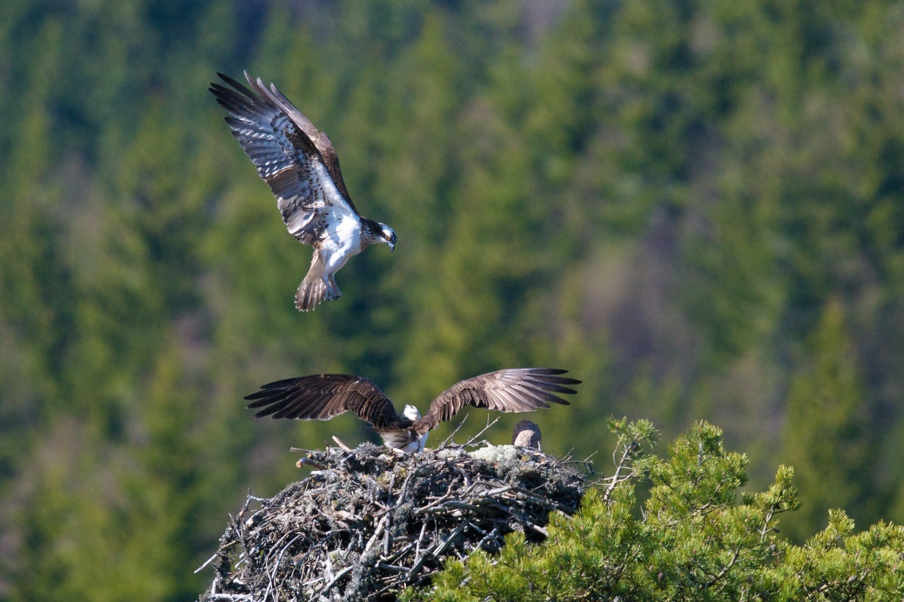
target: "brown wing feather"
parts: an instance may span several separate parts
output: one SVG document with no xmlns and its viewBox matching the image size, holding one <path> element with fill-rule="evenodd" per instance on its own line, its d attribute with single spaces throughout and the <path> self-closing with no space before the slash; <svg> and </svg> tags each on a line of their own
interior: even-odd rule
<svg viewBox="0 0 904 602">
<path fill-rule="evenodd" d="M 259 77 L 256 82 L 269 98 L 273 102 L 285 113 L 289 116 L 292 120 L 307 136 L 319 152 L 326 167 L 335 184 L 350 205 L 354 208 L 342 176 L 338 156 L 327 134 L 318 130 L 309 119 L 300 112 L 289 99 L 282 94 L 272 82 L 269 92 L 263 87 L 263 83 Z M 246 72 L 246 78 L 250 78 Z"/>
<path fill-rule="evenodd" d="M 210 90 L 229 115 L 226 119 L 235 137 L 275 196 L 284 222 L 291 233 L 304 244 L 315 244 L 323 234 L 325 215 L 329 213 L 351 216 L 360 216 L 350 198 L 339 168 L 338 159 L 329 139 L 315 128 L 273 85 L 271 89 L 266 88 L 260 79 L 254 80 L 246 73 L 246 77 L 252 89 L 223 74 L 218 74 L 231 88 L 215 83 L 211 84 Z"/>
<path fill-rule="evenodd" d="M 361 419 L 380 429 L 407 420 L 397 414 L 391 402 L 377 385 L 365 377 L 336 374 L 319 374 L 283 380 L 263 385 L 259 391 L 245 397 L 250 403 L 246 408 L 259 410 L 254 417 L 271 416 L 276 419 L 326 420 L 350 410 Z"/>
<path fill-rule="evenodd" d="M 546 368 L 527 368 L 525 369 L 507 369 L 485 374 L 458 382 L 433 400 L 427 414 L 415 423 L 415 428 L 421 434 L 436 427 L 440 422 L 451 419 L 466 405 L 503 412 L 526 412 L 550 407 L 550 403 L 569 405 L 569 402 L 557 396 L 557 394 L 573 394 L 577 392 L 569 386 L 580 384 L 579 380 L 561 376 L 566 370 Z"/>
</svg>

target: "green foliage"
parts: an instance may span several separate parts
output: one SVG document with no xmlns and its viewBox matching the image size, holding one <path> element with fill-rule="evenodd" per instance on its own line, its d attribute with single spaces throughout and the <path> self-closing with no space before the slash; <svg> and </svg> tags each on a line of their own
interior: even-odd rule
<svg viewBox="0 0 904 602">
<path fill-rule="evenodd" d="M 803 506 L 800 516 L 789 522 L 788 534 L 800 540 L 823 523 L 826 511 L 832 507 L 844 508 L 856 517 L 866 515 L 871 500 L 875 495 L 866 482 L 857 478 L 864 466 L 876 465 L 875 448 L 869 441 L 863 407 L 861 379 L 849 335 L 846 331 L 842 307 L 837 301 L 827 305 L 815 332 L 807 343 L 806 365 L 791 382 L 787 403 L 788 411 L 783 446 L 788 462 L 797 468 Z"/>
<path fill-rule="evenodd" d="M 478 550 L 465 562 L 451 562 L 428 589 L 406 592 L 402 599 L 455 601 L 552 600 L 845 600 L 849 599 L 898 600 L 904 592 L 904 528 L 882 522 L 855 536 L 853 522 L 840 510 L 829 511 L 829 526 L 799 547 L 777 536 L 778 515 L 798 508 L 797 491 L 791 484 L 793 470 L 780 466 L 770 487 L 762 492 L 744 492 L 746 457 L 725 450 L 721 430 L 706 423 L 697 423 L 671 446 L 668 460 L 644 455 L 652 433 L 649 423 L 612 423 L 618 435 L 616 474 L 586 493 L 580 510 L 573 518 L 553 513 L 548 527 L 549 537 L 543 544 L 528 545 L 521 533 L 511 533 L 503 550 L 495 557 Z M 648 479 L 652 487 L 639 513 L 636 489 Z M 628 457 L 644 468 L 624 478 L 623 468 Z"/>
<path fill-rule="evenodd" d="M 798 545 L 824 524 L 827 508 L 842 507 L 862 525 L 904 518 L 904 376 L 904 96 L 904 11 L 897 2 L 619 1 L 577 0 L 566 2 L 376 0 L 368 3 L 8 0 L 0 5 L 0 323 L 0 598 L 183 599 L 207 580 L 190 572 L 208 558 L 224 521 L 248 491 L 267 496 L 298 475 L 286 448 L 320 446 L 334 434 L 351 444 L 373 437 L 351 416 L 313 425 L 251 420 L 240 399 L 266 381 L 322 371 L 359 373 L 376 381 L 398 403 L 425 404 L 457 379 L 508 366 L 562 365 L 585 382 L 572 406 L 539 414 L 546 450 L 585 456 L 649 433 L 609 435 L 605 415 L 654 418 L 669 440 L 701 418 L 723 425 L 730 446 L 749 450 L 749 460 L 719 450 L 711 437 L 705 452 L 725 457 L 725 482 L 720 490 L 707 467 L 681 466 L 723 503 L 745 474 L 753 490 L 769 489 L 776 464 L 794 464 L 803 509 L 782 528 Z M 383 247 L 358 256 L 338 274 L 344 298 L 303 316 L 292 308 L 292 296 L 311 255 L 284 232 L 271 194 L 232 139 L 206 86 L 218 70 L 238 77 L 244 69 L 276 83 L 335 143 L 357 208 L 395 228 L 400 242 L 392 255 Z M 668 511 L 684 476 L 650 464 L 650 499 L 642 486 L 637 497 Z M 684 589 L 723 564 L 691 565 L 692 548 L 663 549 L 663 563 L 684 564 Z M 116 579 L 100 578 L 109 549 L 123 549 Z M 518 417 L 506 415 L 486 436 L 503 443 Z M 465 437 L 484 426 L 484 414 L 476 411 L 458 436 Z M 440 440 L 458 425 L 449 423 L 431 436 Z"/>
</svg>

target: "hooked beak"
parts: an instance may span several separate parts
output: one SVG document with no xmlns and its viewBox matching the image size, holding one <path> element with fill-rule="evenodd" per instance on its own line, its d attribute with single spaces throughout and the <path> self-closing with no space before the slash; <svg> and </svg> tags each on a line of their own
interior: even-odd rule
<svg viewBox="0 0 904 602">
<path fill-rule="evenodd" d="M 379 236 L 389 247 L 391 251 L 394 250 L 397 239 L 395 232 L 387 226 L 380 224 L 382 228 Z"/>
</svg>

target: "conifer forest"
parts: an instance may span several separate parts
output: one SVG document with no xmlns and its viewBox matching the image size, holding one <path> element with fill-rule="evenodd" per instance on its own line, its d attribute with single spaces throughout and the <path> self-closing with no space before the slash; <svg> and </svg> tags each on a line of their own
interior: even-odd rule
<svg viewBox="0 0 904 602">
<path fill-rule="evenodd" d="M 250 494 L 267 498 L 304 475 L 289 448 L 324 448 L 337 436 L 350 446 L 380 439 L 351 414 L 320 422 L 255 419 L 242 398 L 270 381 L 320 372 L 365 375 L 384 390 L 400 412 L 406 402 L 421 408 L 460 379 L 503 368 L 554 366 L 583 381 L 571 404 L 529 415 L 543 430 L 543 452 L 592 459 L 601 476 L 612 472 L 612 418 L 652 422 L 661 435 L 652 452 L 665 457 L 669 443 L 704 421 L 721 429 L 719 444 L 746 457 L 742 492 L 768 490 L 781 466 L 792 467 L 800 508 L 781 515 L 780 538 L 801 546 L 843 509 L 857 533 L 878 523 L 904 524 L 904 6 L 888 0 L 358 0 L 3 0 L 0 14 L 0 598 L 12 600 L 194 600 L 211 583 L 211 573 L 194 573 L 213 553 L 227 522 Z M 338 276 L 343 296 L 304 314 L 292 305 L 312 252 L 287 233 L 271 193 L 231 134 L 208 87 L 219 71 L 242 81 L 244 70 L 279 89 L 333 141 L 351 197 L 362 214 L 390 225 L 399 237 L 394 252 L 379 244 L 350 260 Z M 471 409 L 432 432 L 428 446 L 438 445 L 469 414 L 455 439 L 462 441 L 485 428 L 489 412 Z M 519 415 L 504 415 L 482 435 L 493 444 L 509 443 Z"/>
</svg>

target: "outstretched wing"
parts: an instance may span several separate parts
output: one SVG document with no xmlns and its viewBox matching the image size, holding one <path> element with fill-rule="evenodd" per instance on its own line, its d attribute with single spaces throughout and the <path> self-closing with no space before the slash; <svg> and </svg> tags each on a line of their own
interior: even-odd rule
<svg viewBox="0 0 904 602">
<path fill-rule="evenodd" d="M 561 398 L 556 394 L 573 394 L 577 392 L 568 386 L 580 384 L 579 380 L 561 376 L 568 370 L 545 368 L 527 368 L 523 369 L 507 369 L 485 374 L 458 382 L 440 395 L 431 403 L 428 413 L 414 424 L 419 434 L 434 428 L 442 421 L 449 420 L 466 405 L 503 412 L 526 412 L 550 407 L 550 403 L 570 405 L 568 401 Z"/>
<path fill-rule="evenodd" d="M 259 391 L 245 397 L 250 403 L 246 408 L 259 410 L 254 417 L 265 417 L 310 420 L 326 420 L 348 411 L 354 412 L 358 417 L 379 429 L 407 420 L 398 416 L 392 404 L 379 387 L 367 378 L 358 376 L 335 374 L 320 374 L 282 380 L 263 385 Z"/>
<path fill-rule="evenodd" d="M 277 199 L 280 212 L 289 232 L 304 244 L 313 244 L 321 238 L 329 220 L 336 223 L 346 218 L 360 218 L 349 196 L 340 171 L 338 158 L 328 137 L 317 129 L 272 83 L 269 90 L 260 79 L 254 80 L 245 72 L 245 76 L 253 90 L 222 73 L 217 75 L 233 89 L 216 83 L 211 84 L 210 90 L 229 115 L 226 119 L 233 133 Z"/>
</svg>

